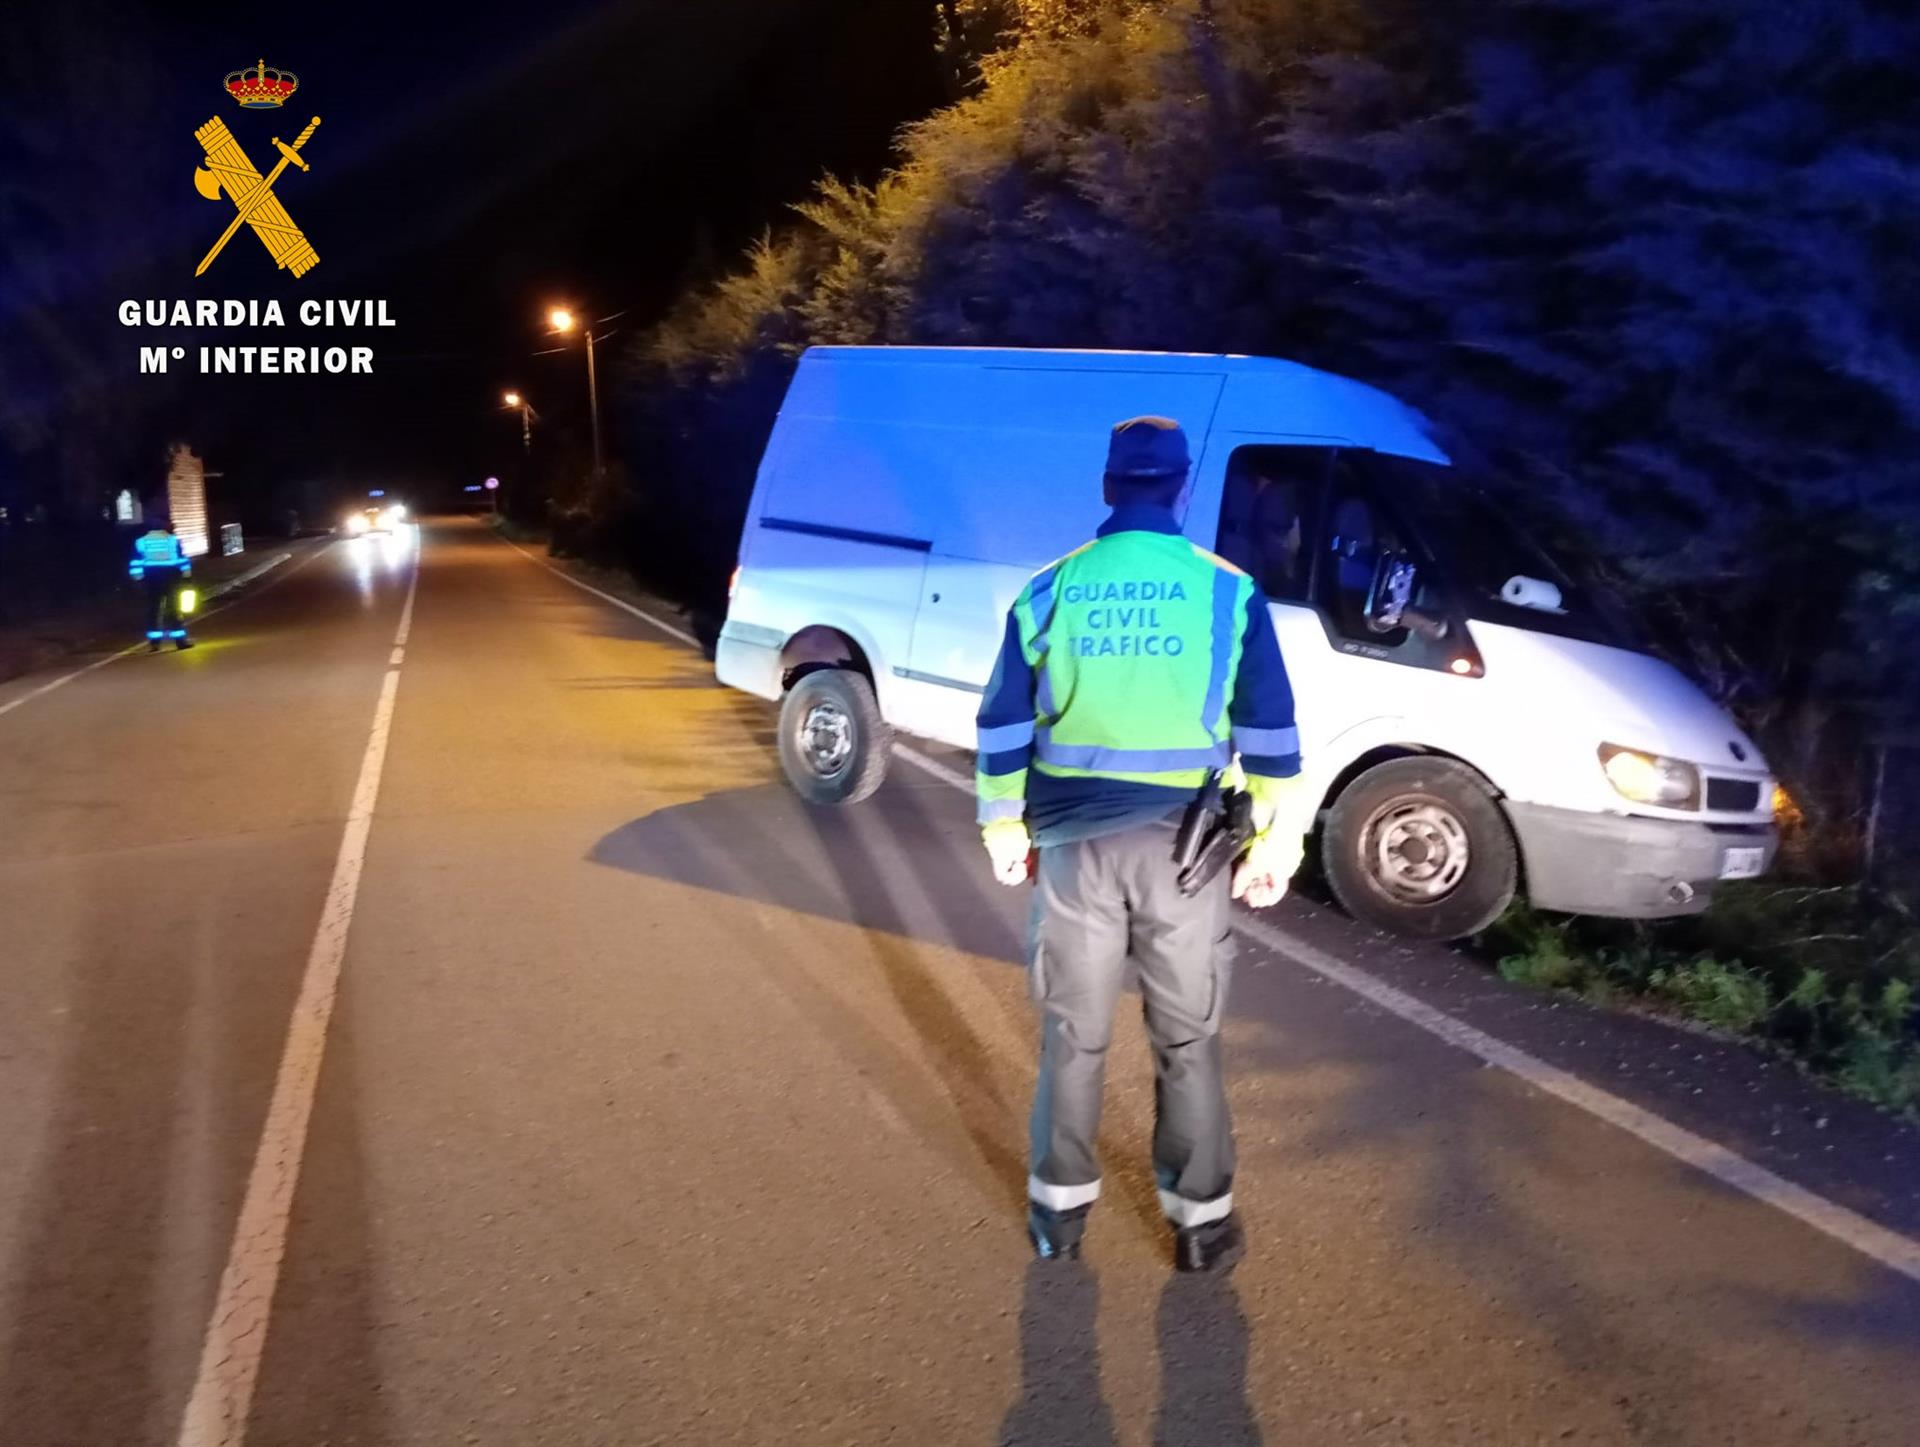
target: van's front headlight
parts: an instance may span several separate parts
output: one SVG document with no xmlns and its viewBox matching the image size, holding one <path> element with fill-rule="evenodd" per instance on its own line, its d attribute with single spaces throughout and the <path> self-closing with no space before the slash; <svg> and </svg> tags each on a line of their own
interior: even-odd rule
<svg viewBox="0 0 1920 1447">
<path fill-rule="evenodd" d="M 1701 795 L 1700 774 L 1695 764 L 1612 744 L 1601 744 L 1598 753 L 1602 768 L 1615 791 L 1629 801 L 1680 810 L 1695 810 L 1700 807 Z"/>
</svg>

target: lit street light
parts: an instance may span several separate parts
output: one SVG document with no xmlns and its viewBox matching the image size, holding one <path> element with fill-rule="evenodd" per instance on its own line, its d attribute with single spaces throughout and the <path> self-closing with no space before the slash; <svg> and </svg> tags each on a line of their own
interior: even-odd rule
<svg viewBox="0 0 1920 1447">
<path fill-rule="evenodd" d="M 592 327 L 603 322 L 613 320 L 614 316 L 605 317 L 592 324 L 582 325 L 569 308 L 557 307 L 550 309 L 547 319 L 553 332 L 564 335 L 579 327 L 585 340 L 590 400 L 590 409 L 595 477 L 600 474 L 602 467 L 602 452 L 594 352 L 595 336 Z"/>
<path fill-rule="evenodd" d="M 522 420 L 523 452 L 530 454 L 530 426 L 533 409 L 518 391 L 510 390 L 503 395 L 503 403 L 506 408 L 519 410 Z"/>
</svg>

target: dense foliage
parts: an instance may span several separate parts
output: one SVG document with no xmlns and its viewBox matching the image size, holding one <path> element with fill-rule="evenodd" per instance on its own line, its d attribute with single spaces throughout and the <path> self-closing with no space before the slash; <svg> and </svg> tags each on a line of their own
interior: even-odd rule
<svg viewBox="0 0 1920 1447">
<path fill-rule="evenodd" d="M 898 168 L 874 188 L 829 181 L 733 275 L 689 300 L 649 340 L 635 377 L 635 470 L 667 509 L 698 497 L 693 539 L 735 516 L 788 359 L 807 342 L 859 341 L 1139 347 L 1280 354 L 1380 382 L 1428 410 L 1469 466 L 1535 505 L 1643 598 L 1666 646 L 1743 713 L 1841 849 L 1862 804 L 1854 773 L 1862 742 L 1913 703 L 1901 665 L 1920 643 L 1915 513 L 1920 500 L 1920 93 L 1909 82 L 1920 22 L 1868 0 L 1764 8 L 1739 0 L 1509 0 L 1475 5 L 1379 0 L 957 0 L 942 7 L 945 49 L 970 94 L 904 135 Z"/>
<path fill-rule="evenodd" d="M 1457 457 L 1638 595 L 1659 644 L 1744 715 L 1806 809 L 1828 870 L 1856 865 L 1868 741 L 1913 712 L 1920 645 L 1920 87 L 1920 19 L 1879 0 L 1760 6 L 1745 0 L 1486 0 L 954 0 L 941 6 L 944 46 L 964 98 L 905 133 L 896 170 L 872 188 L 827 181 L 728 278 L 689 299 L 651 336 L 633 366 L 629 437 L 658 547 L 711 602 L 787 364 L 806 343 L 850 341 L 1135 347 L 1279 354 L 1378 382 L 1427 410 Z"/>
</svg>

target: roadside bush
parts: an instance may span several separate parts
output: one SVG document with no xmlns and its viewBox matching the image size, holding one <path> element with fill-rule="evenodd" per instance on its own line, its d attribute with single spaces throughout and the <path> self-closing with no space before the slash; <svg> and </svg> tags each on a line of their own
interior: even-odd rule
<svg viewBox="0 0 1920 1447">
<path fill-rule="evenodd" d="M 1739 963 L 1726 964 L 1707 956 L 1672 966 L 1657 966 L 1646 974 L 1650 993 L 1670 1000 L 1685 1013 L 1713 1027 L 1744 1035 L 1760 1027 L 1771 1013 L 1775 1001 L 1766 979 Z"/>
<path fill-rule="evenodd" d="M 1710 913 L 1693 919 L 1645 923 L 1552 917 L 1518 905 L 1482 937 L 1479 947 L 1495 956 L 1501 976 L 1520 983 L 1572 992 L 1602 1004 L 1636 1000 L 1782 1051 L 1850 1092 L 1896 1111 L 1920 1111 L 1920 942 L 1898 903 L 1862 896 L 1860 891 L 1754 884 L 1728 889 Z"/>
</svg>

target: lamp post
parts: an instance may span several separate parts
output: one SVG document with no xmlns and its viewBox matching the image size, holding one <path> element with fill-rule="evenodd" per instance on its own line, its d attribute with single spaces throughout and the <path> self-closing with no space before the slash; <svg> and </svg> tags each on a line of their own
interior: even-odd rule
<svg viewBox="0 0 1920 1447">
<path fill-rule="evenodd" d="M 602 457 L 600 423 L 598 410 L 594 350 L 595 338 L 591 324 L 582 324 L 568 308 L 556 307 L 549 311 L 548 320 L 554 332 L 563 335 L 570 333 L 577 327 L 581 330 L 585 343 L 590 401 L 590 410 L 595 476 L 599 475 L 602 469 Z"/>
<path fill-rule="evenodd" d="M 503 395 L 503 404 L 510 409 L 516 409 L 520 412 L 522 421 L 523 452 L 530 455 L 530 426 L 533 410 L 530 403 L 518 392 L 510 390 Z"/>
</svg>

